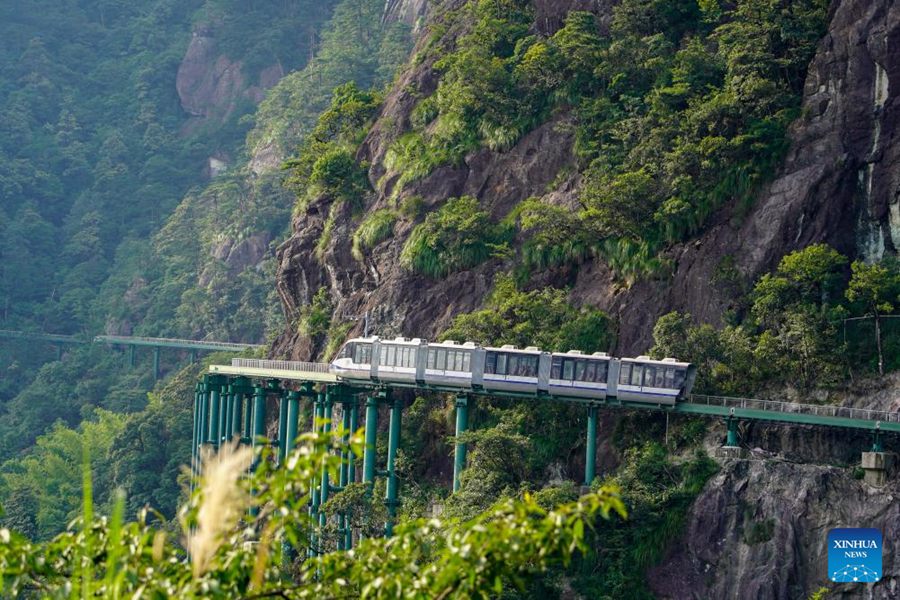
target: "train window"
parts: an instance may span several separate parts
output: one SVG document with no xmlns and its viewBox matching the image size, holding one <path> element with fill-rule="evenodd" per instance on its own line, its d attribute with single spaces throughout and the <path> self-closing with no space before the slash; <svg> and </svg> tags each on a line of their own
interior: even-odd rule
<svg viewBox="0 0 900 600">
<path fill-rule="evenodd" d="M 371 364 L 372 348 L 371 344 L 367 344 L 361 343 L 356 346 L 354 353 L 354 363 L 359 364 Z"/>
<path fill-rule="evenodd" d="M 584 381 L 584 377 L 586 364 L 584 360 L 579 360 L 575 362 L 575 375 L 574 380 L 579 381 Z"/>
<path fill-rule="evenodd" d="M 497 354 L 496 374 L 503 375 L 507 374 L 507 354 Z"/>
<path fill-rule="evenodd" d="M 620 367 L 619 384 L 627 385 L 630 379 L 632 364 L 623 362 Z"/>
<path fill-rule="evenodd" d="M 487 352 L 485 358 L 485 366 L 484 371 L 488 374 L 494 374 L 496 369 L 496 365 L 497 353 L 493 352 Z"/>
<path fill-rule="evenodd" d="M 560 379 L 561 375 L 562 365 L 562 357 L 552 357 L 550 379 Z"/>
<path fill-rule="evenodd" d="M 665 369 L 663 388 L 664 387 L 670 389 L 674 389 L 674 373 L 675 369 L 673 367 L 669 367 Z"/>
<path fill-rule="evenodd" d="M 539 357 L 535 356 L 529 356 L 528 359 L 528 375 L 526 376 L 533 377 L 537 377 L 538 369 Z"/>
<path fill-rule="evenodd" d="M 661 367 L 657 367 L 655 379 L 654 387 L 659 388 L 664 388 L 664 374 L 665 369 Z"/>
<path fill-rule="evenodd" d="M 597 368 L 596 373 L 595 381 L 599 383 L 607 383 L 608 367 L 608 363 L 605 361 L 598 361 L 596 367 Z"/>
<path fill-rule="evenodd" d="M 591 382 L 595 381 L 597 365 L 595 361 L 588 361 L 586 366 L 585 375 L 585 381 Z"/>
<path fill-rule="evenodd" d="M 639 386 L 641 385 L 643 370 L 643 365 L 632 364 L 632 369 L 630 385 L 635 386 Z"/>
<path fill-rule="evenodd" d="M 357 344 L 351 343 L 347 343 L 343 348 L 338 358 L 353 358 L 353 351 L 356 345 Z"/>
<path fill-rule="evenodd" d="M 562 379 L 570 381 L 573 380 L 574 374 L 574 361 L 568 359 L 564 361 L 563 366 L 563 370 Z"/>
<path fill-rule="evenodd" d="M 653 387 L 656 368 L 652 366 L 645 366 L 644 370 L 643 387 Z"/>
<path fill-rule="evenodd" d="M 382 346 L 382 358 L 381 363 L 385 366 L 394 366 L 394 362 L 396 350 L 396 348 L 392 346 Z"/>
<path fill-rule="evenodd" d="M 447 370 L 452 371 L 458 371 L 458 352 L 449 350 L 447 354 Z"/>
<path fill-rule="evenodd" d="M 463 352 L 463 371 L 467 372 L 471 372 L 470 360 L 471 362 L 471 352 Z"/>
<path fill-rule="evenodd" d="M 436 360 L 435 369 L 440 370 L 446 370 L 446 350 L 442 349 L 437 349 L 437 355 Z"/>
<path fill-rule="evenodd" d="M 674 383 L 674 389 L 681 389 L 684 385 L 686 374 L 686 370 L 681 368 L 675 370 Z"/>
<path fill-rule="evenodd" d="M 519 357 L 515 355 L 509 355 L 507 359 L 507 365 L 506 374 L 512 376 L 519 376 Z"/>
</svg>

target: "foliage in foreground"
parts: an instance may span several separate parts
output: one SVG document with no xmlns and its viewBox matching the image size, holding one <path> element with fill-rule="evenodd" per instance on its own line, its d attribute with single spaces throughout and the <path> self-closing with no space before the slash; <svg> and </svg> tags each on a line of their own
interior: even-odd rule
<svg viewBox="0 0 900 600">
<path fill-rule="evenodd" d="M 353 551 L 329 553 L 313 559 L 296 558 L 290 547 L 305 548 L 311 522 L 307 512 L 311 481 L 324 469 L 338 472 L 341 431 L 332 435 L 312 433 L 299 436 L 297 448 L 278 466 L 267 446 L 256 454 L 248 448 L 227 448 L 205 460 L 204 477 L 180 514 L 186 537 L 184 544 L 151 522 L 152 512 L 142 511 L 137 521 L 123 523 L 123 499 L 117 500 L 111 518 L 94 518 L 89 466 L 85 460 L 83 515 L 49 543 L 35 543 L 8 529 L 0 529 L 0 593 L 13 596 L 34 592 L 46 597 L 196 597 L 279 596 L 289 598 L 485 598 L 513 585 L 521 588 L 528 577 L 559 563 L 567 564 L 577 551 L 584 551 L 585 526 L 614 512 L 626 516 L 616 488 L 608 485 L 575 501 L 547 511 L 533 497 L 502 501 L 477 518 L 462 523 L 434 519 L 413 521 L 398 527 L 395 537 L 363 539 Z M 362 435 L 360 431 L 350 439 L 351 450 L 360 454 Z M 241 477 L 254 462 L 258 466 L 250 476 Z"/>
</svg>

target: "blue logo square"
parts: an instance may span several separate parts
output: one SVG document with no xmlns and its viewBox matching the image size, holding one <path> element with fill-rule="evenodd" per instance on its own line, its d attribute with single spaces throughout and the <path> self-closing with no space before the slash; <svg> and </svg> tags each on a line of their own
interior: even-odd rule
<svg viewBox="0 0 900 600">
<path fill-rule="evenodd" d="M 864 583 L 878 582 L 882 576 L 882 534 L 880 530 L 872 528 L 836 528 L 829 531 L 828 538 L 828 569 L 829 579 L 834 582 L 847 583 L 859 582 Z"/>
</svg>

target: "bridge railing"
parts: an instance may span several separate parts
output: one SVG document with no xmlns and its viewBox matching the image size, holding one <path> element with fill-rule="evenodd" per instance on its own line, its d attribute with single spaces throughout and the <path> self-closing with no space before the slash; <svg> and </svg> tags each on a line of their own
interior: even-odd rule
<svg viewBox="0 0 900 600">
<path fill-rule="evenodd" d="M 273 360 L 263 359 L 233 358 L 231 362 L 233 367 L 251 368 L 273 370 L 297 371 L 329 374 L 329 363 L 316 363 L 296 361 Z"/>
<path fill-rule="evenodd" d="M 784 413 L 807 414 L 816 416 L 844 418 L 885 422 L 900 422 L 900 412 L 895 412 L 830 405 L 818 405 L 766 400 L 718 396 L 698 395 L 690 395 L 688 402 L 694 404 L 767 411 Z"/>
</svg>

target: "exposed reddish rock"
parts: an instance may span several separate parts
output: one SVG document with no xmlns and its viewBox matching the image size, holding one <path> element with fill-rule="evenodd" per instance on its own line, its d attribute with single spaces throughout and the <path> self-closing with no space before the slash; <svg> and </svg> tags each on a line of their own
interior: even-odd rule
<svg viewBox="0 0 900 600">
<path fill-rule="evenodd" d="M 223 123 L 237 107 L 242 98 L 258 103 L 264 98 L 265 90 L 275 85 L 284 75 L 283 69 L 279 63 L 268 67 L 260 73 L 257 82 L 248 81 L 241 61 L 226 56 L 219 51 L 212 25 L 203 25 L 194 30 L 190 43 L 179 67 L 176 79 L 176 88 L 183 108 L 192 118 L 185 127 L 190 129 L 199 123 L 211 120 Z"/>
</svg>

